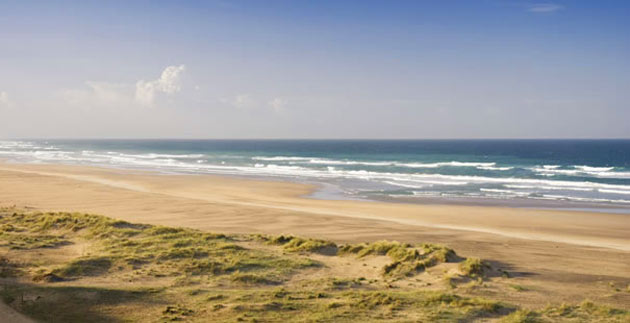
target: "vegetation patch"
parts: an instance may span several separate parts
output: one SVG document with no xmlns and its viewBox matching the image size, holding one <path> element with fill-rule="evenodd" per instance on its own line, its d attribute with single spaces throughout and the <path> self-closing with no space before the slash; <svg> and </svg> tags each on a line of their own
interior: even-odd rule
<svg viewBox="0 0 630 323">
<path fill-rule="evenodd" d="M 20 249 L 24 250 L 44 248 L 52 248 L 69 244 L 71 243 L 61 235 L 35 234 L 14 233 L 8 232 L 0 232 L 0 246 L 9 248 L 10 249 Z"/>
<path fill-rule="evenodd" d="M 609 306 L 596 304 L 590 301 L 585 301 L 578 305 L 570 305 L 564 304 L 557 306 L 549 306 L 542 311 L 542 316 L 551 320 L 555 320 L 570 319 L 575 321 L 604 322 L 630 322 L 630 311 L 627 311 L 613 308 Z"/>
<path fill-rule="evenodd" d="M 21 275 L 22 273 L 21 266 L 5 257 L 0 256 L 0 278 L 8 278 L 17 277 Z"/>
<path fill-rule="evenodd" d="M 471 257 L 466 259 L 460 263 L 459 267 L 463 275 L 474 278 L 479 277 L 483 277 L 485 271 L 491 267 L 483 262 L 480 258 Z"/>
<path fill-rule="evenodd" d="M 98 256 L 88 256 L 75 259 L 51 271 L 56 277 L 77 279 L 83 277 L 105 275 L 111 272 L 134 270 L 136 275 L 162 277 L 186 275 L 215 277 L 240 272 L 254 273 L 258 276 L 276 280 L 286 277 L 298 269 L 318 265 L 313 261 L 279 256 L 257 250 L 250 250 L 236 244 L 234 239 L 222 234 L 207 233 L 189 229 L 136 224 L 95 215 L 60 212 L 17 212 L 13 210 L 5 209 L 0 220 L 0 226 L 6 231 L 0 232 L 0 241 L 8 241 L 2 247 L 17 249 L 51 248 L 65 244 L 71 243 L 70 239 L 90 241 L 90 253 Z M 326 246 L 315 241 L 296 238 L 288 247 L 293 250 L 308 250 Z M 47 282 L 47 278 L 39 274 L 40 279 Z M 7 268 L 5 275 L 10 274 Z"/>
<path fill-rule="evenodd" d="M 76 213 L 26 212 L 15 209 L 0 209 L 0 227 L 7 236 L 18 237 L 12 244 L 2 238 L 0 264 L 0 299 L 16 310 L 38 321 L 79 322 L 110 322 L 114 321 L 161 322 L 165 321 L 220 322 L 246 321 L 251 322 L 411 322 L 469 322 L 476 321 L 535 322 L 629 322 L 629 312 L 587 302 L 577 305 L 555 305 L 539 310 L 525 310 L 498 301 L 461 295 L 451 292 L 428 290 L 413 284 L 421 278 L 410 279 L 406 277 L 445 262 L 460 262 L 460 270 L 470 276 L 483 275 L 484 262 L 476 258 L 461 259 L 449 248 L 434 244 L 413 245 L 391 241 L 338 246 L 331 242 L 287 236 L 246 236 L 214 234 L 189 229 L 135 224 L 94 215 Z M 368 280 L 364 278 L 370 268 L 363 257 L 386 256 L 392 261 L 379 270 L 385 279 Z M 68 250 L 47 243 L 53 241 L 65 241 L 86 247 L 79 256 L 62 254 Z M 348 274 L 321 276 L 321 270 L 329 270 L 329 264 L 357 270 L 356 276 Z M 329 262 L 321 264 L 308 258 L 313 253 L 327 254 Z M 436 268 L 426 274 L 438 277 L 444 273 Z M 32 260 L 34 255 L 41 256 L 43 260 Z M 55 259 L 54 264 L 49 264 L 44 259 Z"/>
<path fill-rule="evenodd" d="M 424 244 L 418 248 L 410 244 L 391 241 L 379 241 L 372 243 L 367 243 L 352 245 L 347 245 L 340 247 L 340 253 L 345 254 L 356 254 L 359 258 L 371 255 L 386 255 L 391 258 L 393 262 L 386 265 L 382 268 L 382 272 L 386 276 L 398 277 L 411 276 L 443 262 L 447 262 L 456 261 L 458 258 L 452 249 L 440 245 L 428 244 Z"/>
<path fill-rule="evenodd" d="M 337 252 L 337 245 L 334 243 L 329 241 L 316 239 L 308 239 L 296 237 L 288 235 L 271 236 L 263 235 L 254 235 L 253 237 L 258 240 L 264 241 L 268 244 L 278 245 L 282 245 L 284 250 L 288 252 L 308 252 L 335 255 Z"/>
<path fill-rule="evenodd" d="M 536 312 L 529 310 L 524 309 L 518 310 L 513 312 L 502 319 L 501 322 L 506 323 L 536 323 L 540 322 L 540 315 Z"/>
<path fill-rule="evenodd" d="M 112 259 L 108 257 L 89 257 L 75 260 L 53 271 L 53 274 L 63 277 L 97 276 L 106 273 L 111 267 L 113 263 Z"/>
<path fill-rule="evenodd" d="M 278 280 L 274 280 L 262 275 L 250 274 L 239 273 L 237 272 L 231 276 L 231 280 L 234 282 L 253 285 L 276 285 L 280 283 Z"/>
</svg>

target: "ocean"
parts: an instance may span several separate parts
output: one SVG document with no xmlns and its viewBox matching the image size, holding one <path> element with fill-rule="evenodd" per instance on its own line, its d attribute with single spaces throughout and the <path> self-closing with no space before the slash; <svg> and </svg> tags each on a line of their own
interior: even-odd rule
<svg viewBox="0 0 630 323">
<path fill-rule="evenodd" d="M 219 174 L 279 179 L 318 184 L 321 189 L 312 197 L 319 198 L 383 200 L 411 203 L 450 203 L 508 205 L 523 207 L 582 209 L 630 213 L 630 140 L 7 140 L 0 142 L 0 158 L 12 162 L 77 164 L 119 168 L 151 170 L 172 174 Z"/>
</svg>

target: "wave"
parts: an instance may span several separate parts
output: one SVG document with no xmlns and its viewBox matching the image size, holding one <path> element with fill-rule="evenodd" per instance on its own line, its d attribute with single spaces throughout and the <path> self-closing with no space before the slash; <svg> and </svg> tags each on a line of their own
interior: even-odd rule
<svg viewBox="0 0 630 323">
<path fill-rule="evenodd" d="M 265 157 L 267 156 L 256 156 L 251 158 L 252 160 L 265 161 L 283 161 L 297 163 L 304 163 L 330 165 L 353 165 L 376 166 L 388 166 L 412 168 L 428 168 L 451 167 L 485 167 L 492 170 L 508 170 L 513 168 L 511 167 L 493 167 L 497 164 L 493 162 L 466 162 L 456 161 L 427 163 L 406 163 L 394 161 L 368 161 L 346 160 L 341 160 L 313 157 L 281 156 Z"/>
<path fill-rule="evenodd" d="M 572 196 L 558 195 L 544 195 L 537 197 L 531 197 L 537 199 L 547 199 L 552 200 L 581 202 L 602 203 L 630 203 L 630 200 L 613 199 L 597 198 L 589 198 Z"/>
<path fill-rule="evenodd" d="M 630 195 L 630 190 L 623 190 L 605 189 L 598 189 L 599 192 L 604 193 L 621 194 Z"/>
<path fill-rule="evenodd" d="M 522 189 L 545 190 L 566 190 L 575 191 L 592 192 L 596 189 L 591 188 L 577 187 L 571 187 L 565 186 L 557 187 L 553 186 L 537 185 L 521 185 L 507 184 L 502 185 L 508 188 Z"/>
<path fill-rule="evenodd" d="M 480 191 L 485 192 L 502 193 L 506 193 L 510 194 L 517 193 L 511 190 L 497 189 L 484 188 L 480 188 Z"/>
<path fill-rule="evenodd" d="M 574 168 L 587 172 L 606 172 L 610 171 L 614 169 L 614 167 L 593 167 L 589 166 L 577 165 L 578 166 L 573 166 Z"/>
<path fill-rule="evenodd" d="M 354 161 L 332 160 L 316 158 L 309 160 L 309 163 L 313 164 L 336 165 L 353 165 L 376 166 L 394 166 L 397 164 L 394 162 L 372 162 Z"/>
<path fill-rule="evenodd" d="M 405 184 L 398 182 L 388 181 L 384 181 L 384 183 L 395 186 L 403 187 L 407 188 L 418 189 L 425 188 L 431 185 L 413 185 Z"/>
<path fill-rule="evenodd" d="M 630 204 L 630 200 L 607 199 L 603 198 L 591 198 L 560 195 L 553 195 L 549 194 L 543 195 L 538 195 L 524 194 L 516 192 L 510 192 L 514 194 L 506 192 L 496 192 L 500 194 L 479 194 L 471 193 L 457 194 L 438 192 L 434 191 L 428 192 L 427 191 L 417 192 L 413 191 L 412 196 L 421 197 L 445 197 L 487 199 L 487 198 L 498 199 L 526 198 L 540 200 L 565 201 L 573 202 L 594 203 L 615 203 Z M 409 195 L 397 194 L 389 194 L 390 197 L 409 197 Z"/>
<path fill-rule="evenodd" d="M 294 161 L 298 160 L 303 161 L 308 161 L 313 159 L 315 158 L 309 157 L 303 157 L 283 156 L 268 157 L 260 156 L 255 156 L 255 157 L 250 158 L 254 160 L 273 161 Z"/>
<path fill-rule="evenodd" d="M 484 166 L 475 167 L 478 168 L 476 169 L 485 170 L 501 171 L 505 171 L 514 169 L 514 167 L 502 167 Z"/>
<path fill-rule="evenodd" d="M 616 171 L 612 171 L 616 167 L 599 167 L 583 166 L 578 165 L 574 166 L 569 166 L 573 169 L 560 169 L 559 167 L 555 167 L 551 168 L 543 166 L 544 167 L 534 167 L 530 169 L 538 175 L 547 176 L 562 175 L 569 176 L 584 177 L 607 178 L 612 178 L 625 179 L 630 178 L 630 172 Z"/>
<path fill-rule="evenodd" d="M 86 156 L 105 157 L 114 156 L 130 158 L 149 159 L 199 159 L 205 156 L 202 154 L 160 154 L 156 153 L 138 154 L 129 154 L 114 152 L 109 152 L 105 155 L 94 152 L 94 151 L 85 150 L 81 153 Z"/>
<path fill-rule="evenodd" d="M 594 179 L 588 181 L 586 177 L 609 178 L 630 178 L 630 172 L 617 171 L 625 168 L 608 167 L 543 165 L 525 169 L 519 166 L 519 171 L 525 171 L 524 177 L 503 177 L 481 176 L 481 174 L 502 174 L 475 171 L 478 175 L 451 175 L 447 173 L 474 173 L 473 169 L 492 171 L 508 171 L 516 167 L 499 165 L 494 162 L 475 162 L 453 161 L 428 163 L 393 161 L 368 161 L 296 156 L 236 156 L 204 154 L 143 153 L 83 150 L 71 151 L 41 144 L 15 144 L 0 142 L 0 156 L 14 157 L 19 160 L 34 160 L 38 162 L 57 162 L 146 169 L 179 173 L 211 173 L 235 175 L 279 176 L 312 180 L 337 181 L 360 186 L 358 190 L 377 189 L 393 191 L 392 186 L 400 187 L 397 191 L 416 192 L 425 190 L 434 190 L 450 196 L 458 196 L 462 192 L 467 196 L 480 196 L 491 197 L 495 195 L 530 198 L 546 198 L 550 199 L 565 195 L 574 200 L 593 198 L 598 198 L 603 201 L 622 201 L 621 195 L 630 195 L 630 185 L 615 183 L 601 183 Z M 438 168 L 440 167 L 468 167 L 458 170 L 445 168 L 439 170 L 440 174 L 432 174 L 422 173 L 422 168 Z M 586 178 L 578 180 L 554 180 L 554 175 L 582 176 Z M 525 178 L 528 174 L 527 170 L 544 174 L 550 178 Z M 342 167 L 347 165 L 374 166 L 390 166 L 390 168 L 356 167 Z M 225 157 L 228 163 L 220 159 Z"/>
<path fill-rule="evenodd" d="M 402 182 L 408 185 L 419 184 L 450 185 L 458 185 L 492 183 L 514 185 L 531 185 L 535 188 L 559 187 L 567 190 L 594 189 L 630 190 L 630 185 L 609 184 L 587 181 L 567 181 L 509 177 L 494 177 L 462 175 L 427 174 L 411 173 L 379 172 L 364 170 L 345 170 L 332 167 L 325 169 L 316 169 L 291 165 L 263 164 L 259 163 L 251 166 L 224 165 L 190 163 L 176 160 L 175 158 L 198 158 L 201 154 L 178 155 L 172 154 L 124 154 L 112 152 L 112 154 L 77 153 L 63 151 L 8 152 L 0 150 L 0 154 L 27 155 L 38 159 L 51 160 L 66 160 L 94 162 L 112 164 L 129 164 L 139 166 L 149 166 L 168 167 L 192 170 L 235 170 L 250 173 L 261 173 L 261 175 L 272 175 L 276 174 L 296 176 L 331 177 L 385 180 Z M 460 166 L 483 167 L 490 167 L 496 163 L 457 162 L 446 162 L 442 163 L 422 164 L 410 164 L 416 166 L 455 165 Z M 280 158 L 289 158 L 293 160 L 310 160 L 314 158 L 300 157 L 257 157 L 258 159 L 265 158 L 280 161 Z"/>
<path fill-rule="evenodd" d="M 396 166 L 416 168 L 428 168 L 449 167 L 492 167 L 497 164 L 493 162 L 469 162 L 451 161 L 449 162 L 423 163 L 395 163 Z"/>
</svg>

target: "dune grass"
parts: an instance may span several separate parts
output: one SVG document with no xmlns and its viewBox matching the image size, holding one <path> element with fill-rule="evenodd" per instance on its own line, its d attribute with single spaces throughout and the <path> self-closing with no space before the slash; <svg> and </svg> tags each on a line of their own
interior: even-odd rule
<svg viewBox="0 0 630 323">
<path fill-rule="evenodd" d="M 485 271 L 490 267 L 480 259 L 475 257 L 470 257 L 461 262 L 459 266 L 460 269 L 464 275 L 475 278 L 483 276 Z"/>
<path fill-rule="evenodd" d="M 507 322 L 579 321 L 622 322 L 630 317 L 627 312 L 587 302 L 577 305 L 550 306 L 536 311 L 529 311 L 498 301 L 458 295 L 453 291 L 428 290 L 421 288 L 402 288 L 360 277 L 308 277 L 327 266 L 308 257 L 314 254 L 324 254 L 360 266 L 366 257 L 385 256 L 392 261 L 379 271 L 382 278 L 400 279 L 421 273 L 427 268 L 449 262 L 458 262 L 463 275 L 483 275 L 484 262 L 476 258 L 462 259 L 447 247 L 430 244 L 416 246 L 392 241 L 347 245 L 338 245 L 329 241 L 288 236 L 230 235 L 208 233 L 189 229 L 135 224 L 94 215 L 75 213 L 30 212 L 14 209 L 0 209 L 0 234 L 19 238 L 9 240 L 1 239 L 0 251 L 7 253 L 0 260 L 0 299 L 17 310 L 40 321 L 79 322 L 143 321 L 148 322 L 181 321 L 199 322 L 268 321 L 308 322 L 437 321 L 451 322 L 483 320 L 503 320 Z M 72 254 L 74 244 L 86 244 L 86 249 L 78 254 Z M 33 252 L 46 259 L 58 259 L 53 263 L 33 260 Z M 295 274 L 301 274 L 300 279 L 294 280 Z"/>
<path fill-rule="evenodd" d="M 63 241 L 68 244 L 67 236 L 92 241 L 92 255 L 83 256 L 53 270 L 52 274 L 69 279 L 84 276 L 94 276 L 111 272 L 131 270 L 151 276 L 178 276 L 182 274 L 213 276 L 227 275 L 237 272 L 254 272 L 258 275 L 267 276 L 271 280 L 283 279 L 295 269 L 318 265 L 314 261 L 280 256 L 244 248 L 234 243 L 234 239 L 221 234 L 206 233 L 188 229 L 133 224 L 100 216 L 76 213 L 34 213 L 30 214 L 13 212 L 2 216 L 0 223 L 11 225 L 12 233 L 22 238 L 11 242 L 9 248 L 23 241 L 29 241 L 29 245 L 18 249 L 30 249 L 56 247 L 64 244 L 38 243 L 34 238 L 44 236 L 51 241 Z"/>
<path fill-rule="evenodd" d="M 254 239 L 259 240 L 272 245 L 281 245 L 286 252 L 306 252 L 328 254 L 333 255 L 337 253 L 337 245 L 334 243 L 329 241 L 316 239 L 308 239 L 297 237 L 290 235 L 285 235 L 273 236 L 257 234 L 252 236 Z"/>
<path fill-rule="evenodd" d="M 340 254 L 354 254 L 361 258 L 371 255 L 386 255 L 393 261 L 382 269 L 383 275 L 393 277 L 412 276 L 438 264 L 445 262 L 455 261 L 459 258 L 452 249 L 440 245 L 432 244 L 424 244 L 420 247 L 416 247 L 410 244 L 384 240 L 371 243 L 366 243 L 351 245 L 347 245 L 340 247 Z"/>
<path fill-rule="evenodd" d="M 379 241 L 371 243 L 351 244 L 338 246 L 333 242 L 322 240 L 301 238 L 290 235 L 269 236 L 260 234 L 252 236 L 256 239 L 272 245 L 281 245 L 286 252 L 308 252 L 325 254 L 330 255 L 355 255 L 360 258 L 372 255 L 384 255 L 389 257 L 393 261 L 382 268 L 383 275 L 393 277 L 412 276 L 428 268 L 440 263 L 455 261 L 460 259 L 453 250 L 444 246 L 433 244 L 424 244 L 419 247 L 409 244 L 392 241 Z"/>
</svg>

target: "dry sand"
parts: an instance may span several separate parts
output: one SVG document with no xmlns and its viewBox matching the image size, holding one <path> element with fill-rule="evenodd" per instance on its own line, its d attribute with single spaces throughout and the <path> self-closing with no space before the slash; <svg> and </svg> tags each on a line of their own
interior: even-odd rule
<svg viewBox="0 0 630 323">
<path fill-rule="evenodd" d="M 303 184 L 200 175 L 162 175 L 146 172 L 117 170 L 79 166 L 0 164 L 0 204 L 32 207 L 36 209 L 91 212 L 135 222 L 188 227 L 217 232 L 234 233 L 291 233 L 296 235 L 329 239 L 339 242 L 371 241 L 384 239 L 411 242 L 434 242 L 447 244 L 463 256 L 478 256 L 511 273 L 514 284 L 528 287 L 529 292 L 496 295 L 502 299 L 534 307 L 542 306 L 547 303 L 578 302 L 587 299 L 630 309 L 630 233 L 630 215 L 474 206 L 397 204 L 377 202 L 316 200 L 305 198 L 314 188 Z"/>
</svg>

